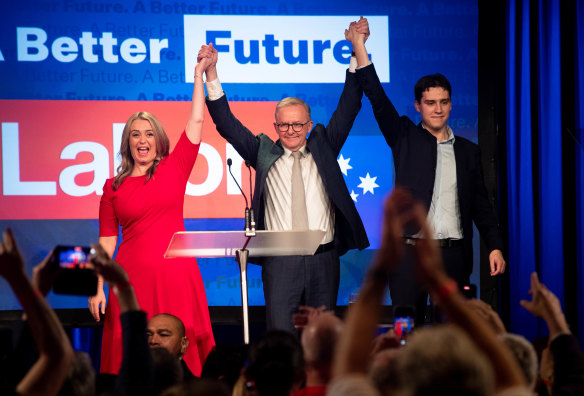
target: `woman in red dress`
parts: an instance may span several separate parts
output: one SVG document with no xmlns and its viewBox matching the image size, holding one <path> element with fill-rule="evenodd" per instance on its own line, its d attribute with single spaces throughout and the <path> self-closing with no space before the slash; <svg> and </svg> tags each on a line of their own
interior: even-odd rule
<svg viewBox="0 0 584 396">
<path fill-rule="evenodd" d="M 152 114 L 145 112 L 134 113 L 128 120 L 124 128 L 120 150 L 122 161 L 116 176 L 106 181 L 99 211 L 100 234 L 99 241 L 109 255 L 113 256 L 117 243 L 119 224 L 122 228 L 122 241 L 115 259 L 127 272 L 134 288 L 139 304 L 149 317 L 161 313 L 168 313 L 176 316 L 184 322 L 189 343 L 184 359 L 193 374 L 199 376 L 206 357 L 214 344 L 204 286 L 198 267 L 194 259 L 167 259 L 163 257 L 173 234 L 178 231 L 184 231 L 183 208 L 186 185 L 198 153 L 204 115 L 204 92 L 202 75 L 211 59 L 207 57 L 199 57 L 196 67 L 191 112 L 187 125 L 173 151 L 169 154 L 169 140 L 160 123 Z M 120 311 L 114 294 L 110 290 L 108 308 L 101 279 L 97 295 L 89 298 L 89 309 L 97 322 L 100 318 L 100 313 L 106 313 L 102 338 L 101 373 L 118 373 L 121 364 L 122 348 L 121 340 Z"/>
</svg>

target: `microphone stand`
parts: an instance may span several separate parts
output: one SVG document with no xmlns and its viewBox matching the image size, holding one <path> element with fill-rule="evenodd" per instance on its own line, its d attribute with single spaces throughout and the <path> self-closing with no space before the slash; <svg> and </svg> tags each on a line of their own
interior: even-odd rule
<svg viewBox="0 0 584 396">
<path fill-rule="evenodd" d="M 245 164 L 248 169 L 249 173 L 249 181 L 250 195 L 250 199 L 253 206 L 253 199 L 252 180 L 252 176 L 251 172 L 250 163 L 248 160 L 245 160 Z M 251 205 L 250 210 L 250 225 L 251 229 L 250 233 L 254 235 L 256 230 L 255 227 L 256 226 L 254 213 L 253 208 Z"/>
<path fill-rule="evenodd" d="M 255 236 L 255 219 L 253 219 L 253 210 L 249 207 L 247 198 L 236 178 L 234 176 L 231 169 L 232 161 L 230 157 L 227 160 L 228 169 L 230 174 L 240 191 L 244 198 L 245 202 L 245 213 L 244 215 L 246 236 Z M 251 179 L 251 173 L 250 176 Z"/>
<path fill-rule="evenodd" d="M 231 168 L 232 162 L 231 158 L 227 158 L 227 163 L 229 172 L 244 197 L 246 206 L 245 209 L 245 230 L 246 240 L 242 248 L 236 250 L 235 257 L 240 269 L 241 290 L 242 304 L 242 316 L 244 335 L 244 343 L 249 345 L 249 324 L 248 305 L 247 282 L 247 265 L 249 252 L 246 248 L 251 238 L 255 236 L 255 221 L 253 217 L 253 210 L 250 210 L 247 198 L 241 187 L 232 173 Z"/>
</svg>

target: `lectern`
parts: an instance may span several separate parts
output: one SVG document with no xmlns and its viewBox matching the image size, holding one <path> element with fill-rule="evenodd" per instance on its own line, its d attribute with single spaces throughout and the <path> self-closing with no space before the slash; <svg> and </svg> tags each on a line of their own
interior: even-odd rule
<svg viewBox="0 0 584 396">
<path fill-rule="evenodd" d="M 239 264 L 242 305 L 243 337 L 245 344 L 249 343 L 248 295 L 247 284 L 247 266 L 248 256 L 255 257 L 301 255 L 314 255 L 325 233 L 325 230 L 283 231 L 273 231 L 257 230 L 254 235 L 250 235 L 243 231 L 188 232 L 179 232 L 175 233 L 165 254 L 165 258 L 190 257 L 208 258 L 219 257 L 234 257 Z"/>
</svg>

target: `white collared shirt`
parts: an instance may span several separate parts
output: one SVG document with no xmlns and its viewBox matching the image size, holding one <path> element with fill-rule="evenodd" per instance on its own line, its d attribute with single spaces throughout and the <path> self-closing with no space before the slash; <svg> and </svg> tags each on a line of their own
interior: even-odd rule
<svg viewBox="0 0 584 396">
<path fill-rule="evenodd" d="M 294 159 L 290 150 L 284 148 L 284 154 L 273 164 L 268 173 L 266 180 L 264 199 L 265 211 L 265 226 L 267 230 L 292 230 L 291 197 L 291 178 Z M 300 159 L 307 207 L 309 229 L 315 230 L 319 229 L 327 231 L 320 244 L 328 243 L 334 239 L 334 212 L 323 183 L 311 153 L 307 150 L 306 145 L 299 150 L 303 154 Z"/>
<path fill-rule="evenodd" d="M 435 179 L 432 199 L 428 215 L 428 220 L 434 231 L 434 238 L 439 239 L 462 239 L 463 235 L 461 226 L 457 184 L 456 167 L 456 161 L 453 147 L 455 140 L 451 127 L 447 127 L 449 138 L 441 142 L 437 142 L 437 157 Z"/>
</svg>

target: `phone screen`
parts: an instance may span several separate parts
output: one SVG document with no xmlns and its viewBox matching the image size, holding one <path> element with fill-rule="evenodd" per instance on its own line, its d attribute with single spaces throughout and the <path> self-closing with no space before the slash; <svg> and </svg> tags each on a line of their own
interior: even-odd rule
<svg viewBox="0 0 584 396">
<path fill-rule="evenodd" d="M 86 247 L 76 246 L 59 246 L 56 248 L 55 255 L 60 267 L 66 269 L 92 269 L 93 265 L 89 262 L 89 258 L 90 248 Z"/>
<path fill-rule="evenodd" d="M 397 337 L 401 338 L 410 334 L 413 330 L 414 325 L 413 324 L 413 318 L 409 317 L 399 317 L 394 319 L 394 330 L 396 334 Z"/>
<path fill-rule="evenodd" d="M 54 262 L 57 262 L 60 269 L 55 278 L 53 285 L 53 291 L 58 294 L 83 295 L 87 295 L 91 296 L 97 294 L 97 285 L 98 281 L 93 264 L 90 263 L 90 254 L 91 250 L 89 247 L 75 246 L 64 246 L 60 245 L 55 248 L 53 258 Z"/>
<path fill-rule="evenodd" d="M 403 306 L 399 305 L 394 308 L 394 331 L 397 338 L 399 338 L 401 344 L 405 345 L 409 334 L 411 334 L 414 328 L 415 308 L 410 306 Z"/>
</svg>

